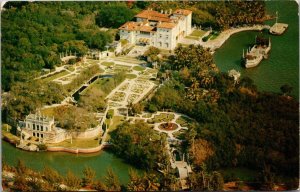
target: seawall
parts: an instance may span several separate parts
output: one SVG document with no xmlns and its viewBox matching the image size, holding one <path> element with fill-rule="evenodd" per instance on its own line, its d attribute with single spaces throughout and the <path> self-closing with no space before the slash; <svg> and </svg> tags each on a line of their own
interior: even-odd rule
<svg viewBox="0 0 300 192">
<path fill-rule="evenodd" d="M 77 154 L 80 153 L 95 153 L 101 151 L 104 147 L 103 145 L 99 145 L 99 146 L 92 148 L 75 148 L 59 147 L 47 147 L 47 151 L 52 152 L 65 152 Z"/>
</svg>

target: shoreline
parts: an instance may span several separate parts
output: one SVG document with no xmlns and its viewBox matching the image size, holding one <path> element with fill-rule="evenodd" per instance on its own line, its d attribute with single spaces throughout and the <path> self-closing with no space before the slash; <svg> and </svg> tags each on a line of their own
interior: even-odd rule
<svg viewBox="0 0 300 192">
<path fill-rule="evenodd" d="M 214 51 L 222 46 L 231 36 L 232 35 L 240 32 L 247 31 L 261 31 L 265 29 L 269 29 L 271 27 L 268 25 L 256 25 L 252 26 L 229 29 L 226 30 L 221 32 L 220 35 L 213 40 L 208 40 L 207 42 L 203 42 L 202 39 L 199 44 L 204 47 L 206 48 L 210 48 L 212 52 L 213 51 Z"/>
<path fill-rule="evenodd" d="M 107 147 L 109 147 L 108 145 L 104 145 L 102 144 L 96 147 L 88 148 L 72 148 L 59 146 L 51 147 L 47 147 L 47 150 L 43 151 L 44 152 L 65 152 L 75 154 L 80 154 L 78 153 L 84 154 L 88 154 L 95 153 L 99 152 Z M 2 139 L 2 141 L 6 142 L 11 145 L 17 148 L 16 146 L 16 142 L 13 140 L 9 139 L 9 138 L 4 136 Z M 19 148 L 20 150 L 29 152 L 33 152 L 34 151 L 25 150 L 21 148 Z"/>
<path fill-rule="evenodd" d="M 103 145 L 99 145 L 99 146 L 91 148 L 71 148 L 59 146 L 55 147 L 47 147 L 47 151 L 50 152 L 64 152 L 76 154 L 82 153 L 85 154 L 95 153 L 101 151 L 104 147 Z"/>
</svg>

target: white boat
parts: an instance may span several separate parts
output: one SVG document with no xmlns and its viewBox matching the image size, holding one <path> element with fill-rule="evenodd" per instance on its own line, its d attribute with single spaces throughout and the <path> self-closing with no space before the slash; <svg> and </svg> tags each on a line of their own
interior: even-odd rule
<svg viewBox="0 0 300 192">
<path fill-rule="evenodd" d="M 269 40 L 268 45 L 259 45 L 255 44 L 249 51 L 248 49 L 245 56 L 244 51 L 243 49 L 243 61 L 245 65 L 246 68 L 250 68 L 255 67 L 264 59 L 268 58 L 268 54 L 271 49 L 271 42 L 269 37 Z"/>
</svg>

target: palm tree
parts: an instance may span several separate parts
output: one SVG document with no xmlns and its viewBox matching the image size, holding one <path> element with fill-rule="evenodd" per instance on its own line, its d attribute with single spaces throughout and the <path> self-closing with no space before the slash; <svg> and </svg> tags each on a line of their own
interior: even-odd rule
<svg viewBox="0 0 300 192">
<path fill-rule="evenodd" d="M 160 182 L 159 184 L 158 179 L 156 175 L 152 174 L 146 174 L 143 179 L 143 182 L 145 186 L 145 190 L 148 191 L 158 191 L 160 186 Z"/>
</svg>

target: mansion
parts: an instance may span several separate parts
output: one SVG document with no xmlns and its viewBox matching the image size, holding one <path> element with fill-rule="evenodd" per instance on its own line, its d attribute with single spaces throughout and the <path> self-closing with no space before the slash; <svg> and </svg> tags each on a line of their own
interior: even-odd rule
<svg viewBox="0 0 300 192">
<path fill-rule="evenodd" d="M 130 44 L 148 45 L 163 49 L 171 50 L 175 48 L 178 42 L 184 37 L 188 35 L 192 32 L 191 21 L 192 23 L 192 11 L 183 9 L 178 9 L 173 12 L 171 11 L 173 10 L 157 12 L 158 11 L 148 10 L 144 10 L 135 16 L 136 21 L 131 21 L 127 22 L 120 27 L 119 26 L 120 37 L 121 41 L 123 39 L 127 40 Z"/>
<path fill-rule="evenodd" d="M 53 116 L 52 118 L 44 116 L 39 112 L 40 113 L 34 114 L 29 114 L 26 118 L 24 122 L 20 122 L 20 125 L 19 130 L 21 134 L 21 140 L 27 140 L 30 138 L 35 138 L 35 141 L 42 143 L 56 143 L 61 142 L 67 138 L 67 132 L 63 129 L 59 128 L 55 126 L 55 122 Z"/>
</svg>

